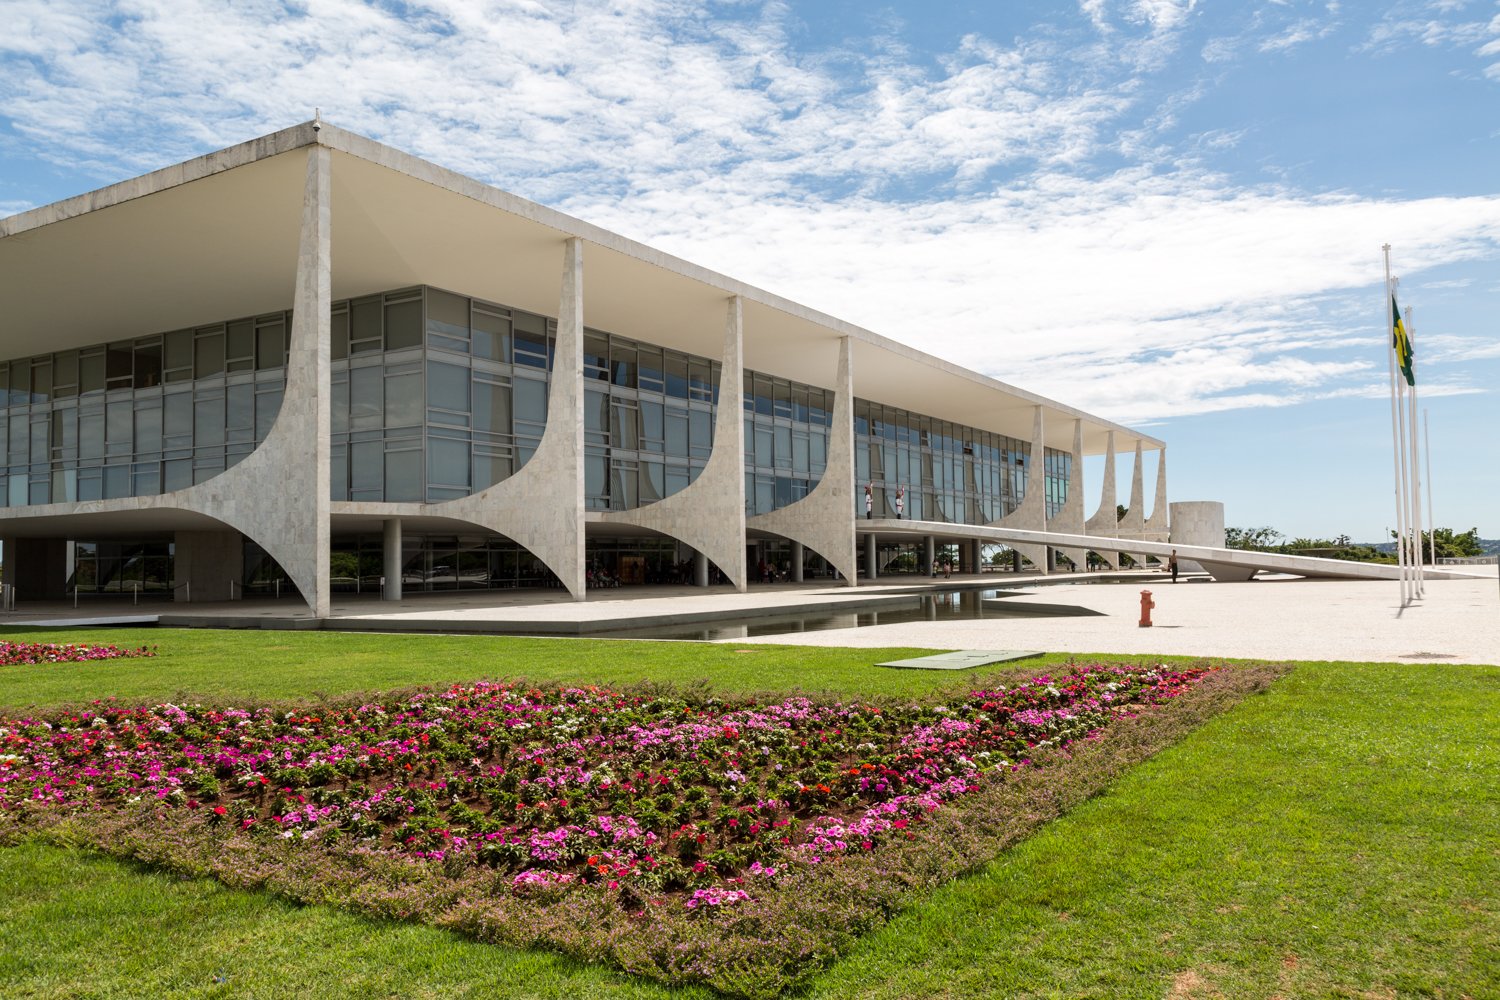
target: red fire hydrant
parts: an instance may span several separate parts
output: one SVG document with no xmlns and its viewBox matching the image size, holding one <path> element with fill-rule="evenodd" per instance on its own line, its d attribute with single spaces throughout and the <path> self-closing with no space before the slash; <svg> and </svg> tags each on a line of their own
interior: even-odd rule
<svg viewBox="0 0 1500 1000">
<path fill-rule="evenodd" d="M 1139 627 L 1151 627 L 1153 624 L 1151 620 L 1151 611 L 1155 606 L 1150 590 L 1143 590 L 1141 593 L 1141 615 L 1139 623 Z"/>
</svg>

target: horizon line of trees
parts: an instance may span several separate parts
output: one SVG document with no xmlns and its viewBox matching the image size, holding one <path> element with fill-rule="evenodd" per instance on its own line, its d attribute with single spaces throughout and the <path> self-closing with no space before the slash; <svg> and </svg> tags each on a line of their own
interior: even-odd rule
<svg viewBox="0 0 1500 1000">
<path fill-rule="evenodd" d="M 1308 550 L 1319 550 L 1318 554 L 1327 557 L 1366 562 L 1396 563 L 1395 553 L 1375 544 L 1354 544 L 1346 533 L 1331 539 L 1299 537 L 1290 539 L 1275 529 L 1267 526 L 1255 528 L 1226 527 L 1225 547 L 1285 554 L 1306 554 Z M 1423 562 L 1431 562 L 1436 558 L 1464 558 L 1480 556 L 1485 552 L 1476 526 L 1458 534 L 1453 529 L 1440 527 L 1422 533 Z M 1397 533 L 1391 532 L 1392 540 Z"/>
</svg>

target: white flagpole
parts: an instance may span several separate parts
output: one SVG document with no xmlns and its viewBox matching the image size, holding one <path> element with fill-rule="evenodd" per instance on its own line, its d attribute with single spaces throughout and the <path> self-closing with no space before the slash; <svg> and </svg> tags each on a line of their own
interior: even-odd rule
<svg viewBox="0 0 1500 1000">
<path fill-rule="evenodd" d="M 1400 530 L 1404 555 L 1403 572 L 1406 582 L 1408 604 L 1417 599 L 1417 591 L 1411 544 L 1412 521 L 1410 503 L 1409 474 L 1407 448 L 1406 416 L 1408 389 L 1397 358 L 1396 384 L 1397 400 L 1397 430 L 1396 447 L 1398 455 L 1398 499 L 1403 525 Z"/>
<path fill-rule="evenodd" d="M 1430 426 L 1428 418 L 1428 411 L 1424 408 L 1423 413 L 1424 452 L 1426 468 L 1426 480 L 1428 495 L 1427 513 L 1431 531 L 1434 532 L 1432 556 L 1434 568 L 1436 566 L 1435 537 L 1436 524 L 1435 517 L 1435 509 L 1432 497 L 1433 482 L 1430 465 Z"/>
<path fill-rule="evenodd" d="M 1393 472 L 1395 484 L 1396 512 L 1396 551 L 1398 558 L 1401 607 L 1405 607 L 1407 603 L 1407 583 L 1405 571 L 1405 559 L 1404 536 L 1405 532 L 1403 495 L 1401 480 L 1400 455 L 1401 451 L 1398 418 L 1397 389 L 1393 338 L 1396 316 L 1394 301 L 1394 284 L 1390 272 L 1390 245 L 1386 243 L 1383 247 L 1385 262 L 1385 297 L 1384 312 L 1386 317 L 1384 338 L 1388 360 L 1390 379 L 1390 395 L 1393 442 Z"/>
<path fill-rule="evenodd" d="M 1418 402 L 1418 390 L 1414 381 L 1408 388 L 1409 401 L 1408 425 L 1410 446 L 1410 466 L 1411 508 L 1414 527 L 1413 534 L 1416 545 L 1414 567 L 1417 597 L 1425 599 L 1425 576 L 1423 568 L 1423 521 L 1421 499 L 1421 473 L 1419 459 L 1417 424 Z M 1414 348 L 1413 306 L 1408 305 L 1405 311 L 1407 337 Z"/>
</svg>

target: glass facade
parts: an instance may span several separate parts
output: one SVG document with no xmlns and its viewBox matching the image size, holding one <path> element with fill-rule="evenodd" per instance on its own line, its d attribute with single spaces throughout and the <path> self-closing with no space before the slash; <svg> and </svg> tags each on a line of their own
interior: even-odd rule
<svg viewBox="0 0 1500 1000">
<path fill-rule="evenodd" d="M 555 350 L 555 324 L 538 315 L 425 286 L 334 303 L 331 326 L 331 498 L 336 501 L 437 502 L 464 497 L 509 477 L 533 455 L 545 426 L 549 374 Z"/>
<path fill-rule="evenodd" d="M 46 355 L 0 363 L 0 452 L 3 456 L 0 496 L 10 506 L 153 495 L 200 483 L 242 460 L 263 440 L 278 413 L 284 389 L 289 313 L 279 312 Z"/>
<path fill-rule="evenodd" d="M 241 461 L 266 437 L 284 395 L 291 314 L 284 311 L 0 363 L 0 501 L 13 505 L 154 495 L 202 482 Z M 331 499 L 340 501 L 439 502 L 469 495 L 513 475 L 534 453 L 544 432 L 556 337 L 554 319 L 424 285 L 336 302 L 331 311 Z M 588 510 L 626 510 L 679 492 L 698 477 L 712 453 L 721 366 L 712 360 L 593 329 L 584 330 L 584 503 Z M 870 484 L 872 514 L 893 518 L 899 493 L 907 518 L 974 524 L 989 523 L 1011 512 L 1024 496 L 1030 443 L 867 401 L 855 400 L 855 515 L 865 514 L 864 484 Z M 827 467 L 834 391 L 746 370 L 743 423 L 747 514 L 762 514 L 797 502 L 817 484 Z M 1065 504 L 1072 455 L 1048 448 L 1044 463 L 1048 515 Z M 444 558 L 421 570 L 427 580 L 452 563 L 456 587 L 479 571 L 477 554 L 469 571 Z M 530 579 L 520 569 L 504 570 L 486 554 L 486 579 Z"/>
<path fill-rule="evenodd" d="M 763 514 L 801 500 L 819 482 L 825 469 L 834 398 L 833 391 L 747 371 L 744 378 L 744 436 L 747 515 Z"/>
<path fill-rule="evenodd" d="M 1024 499 L 1031 443 L 863 400 L 854 400 L 855 447 L 855 517 L 867 515 L 865 485 L 870 486 L 869 513 L 876 517 L 897 517 L 899 497 L 903 518 L 966 524 L 988 524 L 1010 513 Z M 1072 457 L 1070 453 L 1047 448 L 1044 458 L 1047 514 L 1053 517 L 1065 502 Z"/>
<path fill-rule="evenodd" d="M 699 476 L 712 451 L 721 366 L 714 361 L 586 328 L 584 343 L 584 496 L 587 510 L 625 510 L 650 503 L 682 490 Z"/>
</svg>

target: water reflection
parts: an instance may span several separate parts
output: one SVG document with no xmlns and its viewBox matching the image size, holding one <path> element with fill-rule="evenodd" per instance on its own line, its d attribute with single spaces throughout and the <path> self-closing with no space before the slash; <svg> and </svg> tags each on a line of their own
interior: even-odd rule
<svg viewBox="0 0 1500 1000">
<path fill-rule="evenodd" d="M 821 611 L 783 615 L 728 619 L 687 625 L 653 626 L 590 633 L 590 637 L 695 640 L 735 639 L 914 622 L 994 619 L 1030 615 L 1022 605 L 1007 611 L 1003 601 L 994 604 L 996 598 L 1015 592 L 992 590 L 943 591 L 924 595 L 913 595 L 908 603 L 844 611 Z"/>
</svg>

